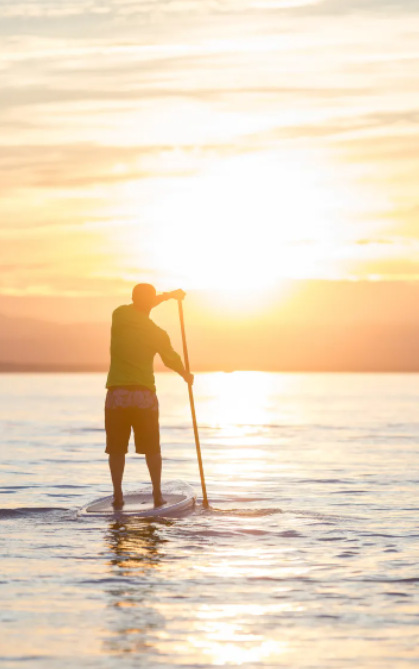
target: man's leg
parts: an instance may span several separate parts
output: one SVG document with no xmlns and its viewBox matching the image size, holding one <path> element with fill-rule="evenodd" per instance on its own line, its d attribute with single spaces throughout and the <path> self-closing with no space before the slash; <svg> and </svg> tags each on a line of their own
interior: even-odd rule
<svg viewBox="0 0 419 669">
<path fill-rule="evenodd" d="M 122 484 L 123 477 L 125 464 L 125 454 L 109 454 L 109 464 L 111 475 L 114 491 L 114 499 L 113 504 L 115 508 L 122 508 L 124 503 L 123 499 Z"/>
<path fill-rule="evenodd" d="M 156 507 L 161 506 L 165 503 L 165 501 L 162 496 L 161 489 L 161 483 L 162 461 L 161 453 L 159 451 L 158 453 L 146 454 L 146 460 L 150 475 L 153 487 L 154 504 Z"/>
<path fill-rule="evenodd" d="M 119 406 L 126 403 L 126 396 L 127 392 L 121 388 L 114 388 L 108 390 L 105 407 L 106 453 L 108 454 L 109 465 L 114 491 L 114 496 L 113 505 L 115 509 L 121 509 L 124 504 L 122 489 L 122 485 L 125 463 L 125 455 L 128 451 L 128 447 L 131 431 L 131 416 L 128 408 Z M 121 396 L 124 401 L 121 403 Z"/>
</svg>

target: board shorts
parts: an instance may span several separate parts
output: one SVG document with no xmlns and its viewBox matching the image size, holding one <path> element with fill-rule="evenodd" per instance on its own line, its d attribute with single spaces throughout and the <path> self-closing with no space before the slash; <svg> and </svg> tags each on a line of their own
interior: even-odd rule
<svg viewBox="0 0 419 669">
<path fill-rule="evenodd" d="M 143 386 L 120 386 L 107 389 L 105 405 L 106 454 L 127 454 L 131 430 L 134 432 L 135 447 L 136 453 L 150 455 L 160 453 L 159 412 L 159 407 L 156 393 Z"/>
</svg>

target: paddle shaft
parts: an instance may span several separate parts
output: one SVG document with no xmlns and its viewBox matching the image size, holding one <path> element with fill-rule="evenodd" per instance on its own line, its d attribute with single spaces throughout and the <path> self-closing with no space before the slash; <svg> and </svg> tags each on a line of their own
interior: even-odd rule
<svg viewBox="0 0 419 669">
<path fill-rule="evenodd" d="M 206 489 L 202 459 L 201 454 L 199 435 L 196 417 L 192 385 L 188 382 L 188 389 L 195 441 L 200 475 L 203 498 L 203 507 L 209 507 Z M 178 299 L 179 316 L 180 320 L 183 348 L 185 368 L 188 373 L 190 373 L 189 359 L 186 339 L 182 301 Z"/>
</svg>

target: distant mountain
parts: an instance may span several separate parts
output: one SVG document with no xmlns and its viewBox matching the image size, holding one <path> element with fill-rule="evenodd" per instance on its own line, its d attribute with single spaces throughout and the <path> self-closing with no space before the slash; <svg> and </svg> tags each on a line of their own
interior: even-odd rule
<svg viewBox="0 0 419 669">
<path fill-rule="evenodd" d="M 225 301 L 225 293 L 190 293 L 185 304 L 186 325 L 192 369 L 198 370 L 328 371 L 419 371 L 419 283 L 391 283 L 387 284 L 336 282 L 302 282 L 283 293 L 266 299 L 266 305 L 257 304 L 242 310 L 241 305 Z M 7 371 L 88 371 L 106 371 L 109 363 L 110 322 L 55 323 L 40 319 L 20 318 L 2 315 L 0 319 L 0 371 Z M 175 348 L 181 351 L 178 316 L 175 303 L 168 303 L 153 311 L 153 319 L 169 332 Z M 156 369 L 163 369 L 163 364 L 156 358 Z M 33 305 L 27 297 L 28 313 Z M 102 311 L 110 317 L 111 307 Z M 41 310 L 42 303 L 38 297 L 37 307 Z M 49 302 L 49 313 L 55 313 Z M 249 295 L 249 305 L 255 297 Z"/>
<path fill-rule="evenodd" d="M 4 371 L 16 369 L 82 369 L 103 370 L 107 367 L 109 355 L 109 327 L 102 324 L 60 324 L 25 318 L 11 318 L 0 315 L 0 368 Z"/>
</svg>

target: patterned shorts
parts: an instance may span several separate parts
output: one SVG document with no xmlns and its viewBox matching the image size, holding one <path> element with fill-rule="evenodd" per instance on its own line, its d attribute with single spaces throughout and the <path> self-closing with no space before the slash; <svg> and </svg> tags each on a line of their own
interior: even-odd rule
<svg viewBox="0 0 419 669">
<path fill-rule="evenodd" d="M 142 454 L 160 453 L 159 419 L 158 402 L 156 393 L 146 387 L 136 386 L 127 386 L 125 387 L 113 387 L 107 390 L 105 405 L 106 453 L 111 454 L 126 454 L 132 429 L 134 433 L 135 447 L 136 452 Z"/>
</svg>

